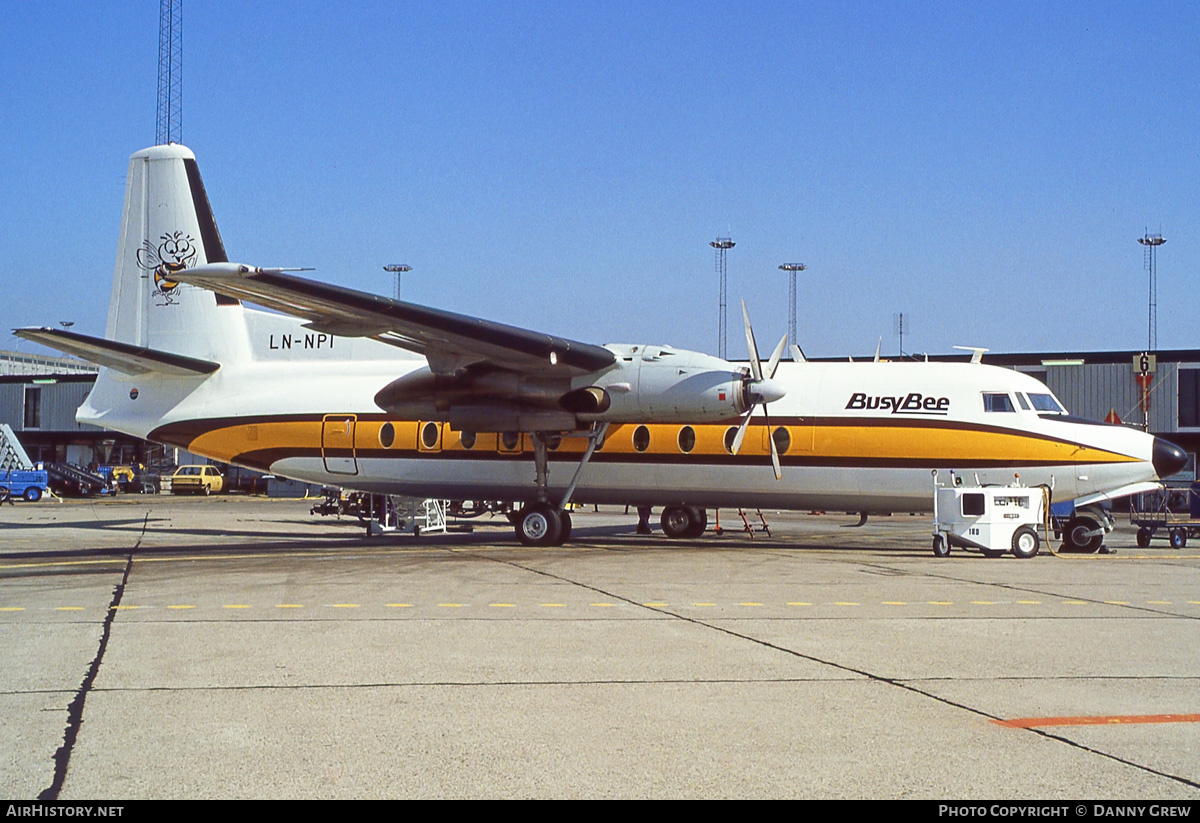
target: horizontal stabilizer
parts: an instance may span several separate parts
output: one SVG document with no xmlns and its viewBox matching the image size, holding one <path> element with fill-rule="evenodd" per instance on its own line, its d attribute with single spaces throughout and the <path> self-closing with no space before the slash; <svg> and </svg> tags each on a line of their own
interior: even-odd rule
<svg viewBox="0 0 1200 823">
<path fill-rule="evenodd" d="M 44 345 L 128 375 L 138 375 L 152 372 L 176 376 L 189 376 L 209 374 L 221 367 L 218 363 L 62 330 L 42 327 L 15 329 L 14 335 Z"/>
</svg>

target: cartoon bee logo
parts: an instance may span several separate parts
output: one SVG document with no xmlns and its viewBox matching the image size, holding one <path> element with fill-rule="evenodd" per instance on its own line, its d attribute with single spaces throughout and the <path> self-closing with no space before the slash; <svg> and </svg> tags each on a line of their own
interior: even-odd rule
<svg viewBox="0 0 1200 823">
<path fill-rule="evenodd" d="M 155 288 L 152 295 L 164 301 L 156 304 L 162 306 L 175 304 L 174 295 L 179 283 L 170 277 L 193 263 L 197 254 L 197 249 L 193 238 L 180 232 L 162 235 L 157 248 L 148 240 L 143 241 L 143 246 L 137 253 L 138 266 L 153 273 Z"/>
</svg>

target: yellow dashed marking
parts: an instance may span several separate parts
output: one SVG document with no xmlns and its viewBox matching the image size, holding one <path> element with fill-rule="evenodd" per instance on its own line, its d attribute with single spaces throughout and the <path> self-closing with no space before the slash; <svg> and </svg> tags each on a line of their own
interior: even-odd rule
<svg viewBox="0 0 1200 823">
<path fill-rule="evenodd" d="M 491 603 L 489 607 L 498 608 L 515 608 L 517 604 L 509 603 Z"/>
<path fill-rule="evenodd" d="M 861 604 L 857 602 L 845 602 L 839 601 L 834 604 L 838 606 L 857 606 Z"/>
<path fill-rule="evenodd" d="M 792 606 L 810 606 L 814 605 L 810 602 L 793 601 L 786 604 Z"/>
<path fill-rule="evenodd" d="M 1088 605 L 1087 601 L 1077 600 L 1064 600 L 1063 603 L 1067 605 Z"/>
<path fill-rule="evenodd" d="M 648 602 L 641 605 L 648 607 L 666 607 L 668 604 L 665 602 Z"/>
<path fill-rule="evenodd" d="M 1041 601 L 1029 600 L 1018 600 L 1017 603 L 1024 605 L 1037 605 L 1041 604 Z"/>
<path fill-rule="evenodd" d="M 953 605 L 952 601 L 926 601 L 927 605 Z"/>
<path fill-rule="evenodd" d="M 1172 603 L 1171 601 L 1153 600 L 1148 600 L 1146 604 L 1159 605 L 1171 605 Z"/>
<path fill-rule="evenodd" d="M 465 604 L 457 603 L 439 603 L 437 606 L 445 608 L 461 608 L 465 606 Z"/>
<path fill-rule="evenodd" d="M 610 603 L 591 603 L 590 605 L 594 607 L 614 607 L 618 604 Z"/>
<path fill-rule="evenodd" d="M 763 603 L 755 602 L 742 602 L 738 604 L 746 607 L 754 607 L 763 606 Z"/>
<path fill-rule="evenodd" d="M 1129 601 L 1123 601 L 1105 600 L 1104 603 L 1111 605 L 1130 605 Z"/>
<path fill-rule="evenodd" d="M 543 603 L 539 606 L 546 608 L 563 608 L 567 604 L 559 603 Z"/>
<path fill-rule="evenodd" d="M 181 604 L 176 605 L 168 605 L 167 608 L 171 610 L 181 610 L 194 609 L 195 605 Z"/>
<path fill-rule="evenodd" d="M 385 607 L 394 608 L 413 608 L 412 604 L 408 603 L 387 603 Z"/>
<path fill-rule="evenodd" d="M 883 605 L 900 605 L 898 606 L 908 605 L 906 601 L 883 601 Z"/>
<path fill-rule="evenodd" d="M 25 611 L 24 607 L 0 607 L 0 611 L 8 612 Z"/>
<path fill-rule="evenodd" d="M 971 601 L 971 605 L 996 605 L 995 601 Z"/>
<path fill-rule="evenodd" d="M 275 608 L 288 609 L 297 609 L 304 607 L 300 604 L 277 604 Z"/>
</svg>

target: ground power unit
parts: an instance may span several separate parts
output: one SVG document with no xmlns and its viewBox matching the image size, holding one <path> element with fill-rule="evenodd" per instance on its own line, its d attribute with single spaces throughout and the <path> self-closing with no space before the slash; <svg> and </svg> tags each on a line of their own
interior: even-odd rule
<svg viewBox="0 0 1200 823">
<path fill-rule="evenodd" d="M 977 550 L 989 557 L 999 557 L 1008 552 L 1019 558 L 1032 558 L 1038 554 L 1040 543 L 1038 528 L 1044 521 L 1049 490 L 1044 487 L 1027 487 L 1019 485 L 1019 476 L 1015 485 L 1005 486 L 962 484 L 962 478 L 950 472 L 950 485 L 940 485 L 934 472 L 934 512 L 933 553 L 939 557 L 948 556 L 952 547 Z"/>
</svg>

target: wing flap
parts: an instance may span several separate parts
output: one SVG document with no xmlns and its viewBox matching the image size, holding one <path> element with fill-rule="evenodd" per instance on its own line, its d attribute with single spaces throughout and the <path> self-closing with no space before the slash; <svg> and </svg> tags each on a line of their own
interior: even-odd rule
<svg viewBox="0 0 1200 823">
<path fill-rule="evenodd" d="M 210 374 L 220 368 L 219 363 L 62 330 L 42 327 L 17 329 L 13 332 L 18 337 L 47 346 L 128 375 L 146 374 L 151 372 L 175 376 L 192 376 Z"/>
<path fill-rule="evenodd" d="M 210 264 L 180 271 L 175 279 L 230 297 L 238 298 L 310 320 L 312 328 L 338 329 L 342 335 L 373 337 L 430 357 L 433 368 L 443 364 L 455 368 L 482 362 L 525 373 L 567 375 L 597 371 L 615 363 L 615 355 L 606 348 L 524 329 L 297 277 L 278 270 L 261 269 L 235 264 Z"/>
</svg>

